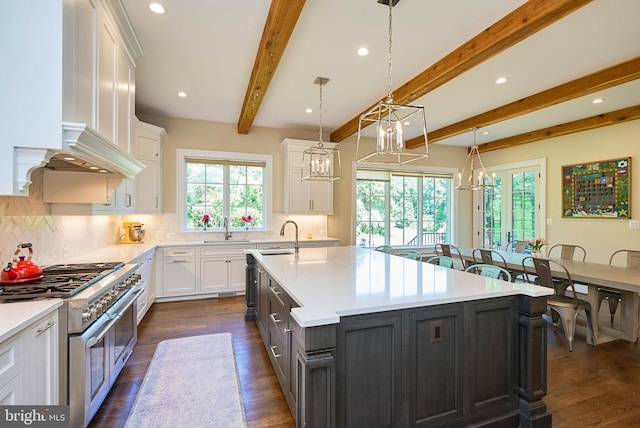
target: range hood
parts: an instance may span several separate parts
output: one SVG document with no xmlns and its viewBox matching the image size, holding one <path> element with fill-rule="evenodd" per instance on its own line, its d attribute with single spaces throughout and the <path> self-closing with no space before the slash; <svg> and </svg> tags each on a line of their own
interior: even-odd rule
<svg viewBox="0 0 640 428">
<path fill-rule="evenodd" d="M 15 147 L 16 164 L 14 190 L 16 194 L 28 196 L 28 187 L 31 183 L 31 172 L 38 167 L 49 167 L 56 170 L 75 171 L 83 171 L 89 173 L 111 173 L 124 178 L 132 179 L 146 166 L 131 155 L 102 136 L 93 129 L 82 123 L 62 122 L 62 142 L 60 150 L 54 149 L 26 148 Z"/>
</svg>

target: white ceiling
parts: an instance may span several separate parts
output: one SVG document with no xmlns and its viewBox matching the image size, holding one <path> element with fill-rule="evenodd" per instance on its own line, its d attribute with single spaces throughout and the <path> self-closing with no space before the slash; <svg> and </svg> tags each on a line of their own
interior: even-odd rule
<svg viewBox="0 0 640 428">
<path fill-rule="evenodd" d="M 136 78 L 136 108 L 138 112 L 237 124 L 270 4 L 269 0 L 161 0 L 168 13 L 158 16 L 148 9 L 148 0 L 122 0 L 144 51 L 137 61 Z M 319 126 L 319 87 L 313 83 L 317 75 L 331 79 L 323 89 L 323 132 L 327 137 L 335 129 L 386 95 L 388 86 L 388 7 L 371 0 L 307 0 L 291 38 L 252 126 L 317 130 Z M 640 0 L 595 0 L 515 46 L 483 63 L 412 103 L 425 106 L 428 131 L 434 130 L 633 58 L 640 56 Z M 402 0 L 393 10 L 393 88 L 398 87 L 521 5 L 526 0 Z M 640 104 L 640 79 L 625 84 L 487 127 L 488 136 L 478 134 L 478 144 Z M 471 133 L 443 140 L 437 144 L 472 145 Z M 369 56 L 359 57 L 355 51 L 362 46 L 369 47 Z M 493 82 L 500 76 L 508 77 L 507 83 L 499 86 Z M 602 97 L 606 102 L 596 105 L 590 103 L 594 97 Z M 177 98 L 177 91 L 187 91 L 188 98 Z M 304 112 L 307 106 L 315 110 L 310 114 Z"/>
</svg>

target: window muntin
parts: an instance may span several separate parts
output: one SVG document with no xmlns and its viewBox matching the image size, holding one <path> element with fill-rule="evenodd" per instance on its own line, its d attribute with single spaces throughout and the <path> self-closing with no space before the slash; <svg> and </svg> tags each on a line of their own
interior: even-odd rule
<svg viewBox="0 0 640 428">
<path fill-rule="evenodd" d="M 386 171 L 358 170 L 356 182 L 356 244 L 371 247 L 382 245 L 415 246 L 430 245 L 451 239 L 452 229 L 451 203 L 453 199 L 452 174 L 428 174 L 418 171 Z"/>
<path fill-rule="evenodd" d="M 270 221 L 271 167 L 271 156 L 252 154 L 178 149 L 178 179 L 179 183 L 177 203 L 178 220 L 184 231 L 197 231 L 202 229 L 201 219 L 205 213 L 210 215 L 211 222 L 208 228 L 222 230 L 224 216 L 228 216 L 230 229 L 243 229 L 247 227 L 253 230 L 265 230 Z M 241 219 L 250 215 L 253 221 L 246 223 Z"/>
</svg>

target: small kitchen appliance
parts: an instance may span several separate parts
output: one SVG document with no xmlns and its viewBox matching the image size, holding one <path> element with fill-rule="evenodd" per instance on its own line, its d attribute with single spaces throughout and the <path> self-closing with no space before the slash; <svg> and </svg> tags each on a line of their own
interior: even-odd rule
<svg viewBox="0 0 640 428">
<path fill-rule="evenodd" d="M 33 252 L 31 243 L 18 244 L 18 245 L 13 257 L 13 261 L 7 263 L 6 267 L 1 271 L 0 284 L 15 284 L 32 282 L 41 279 L 43 275 L 42 268 L 31 261 Z M 23 248 L 28 248 L 28 256 L 19 256 Z"/>
<path fill-rule="evenodd" d="M 128 244 L 139 244 L 143 243 L 143 239 L 146 231 L 142 228 L 143 224 L 138 222 L 123 222 L 122 226 L 125 230 L 125 233 L 121 237 L 121 243 Z"/>
</svg>

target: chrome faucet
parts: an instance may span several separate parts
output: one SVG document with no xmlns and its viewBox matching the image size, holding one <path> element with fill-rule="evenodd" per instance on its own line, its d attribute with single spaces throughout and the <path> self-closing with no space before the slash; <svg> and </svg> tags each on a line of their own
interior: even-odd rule
<svg viewBox="0 0 640 428">
<path fill-rule="evenodd" d="M 298 230 L 298 226 L 296 222 L 291 220 L 287 220 L 282 226 L 280 232 L 280 236 L 284 236 L 285 226 L 289 223 L 293 224 L 295 227 L 295 246 L 294 244 L 295 253 L 298 254 L 299 252 L 299 247 Z"/>
<path fill-rule="evenodd" d="M 224 236 L 225 240 L 229 240 L 232 236 L 232 234 L 229 230 L 229 221 L 228 216 L 224 216 L 223 222 L 223 226 L 225 230 L 225 234 Z"/>
</svg>

